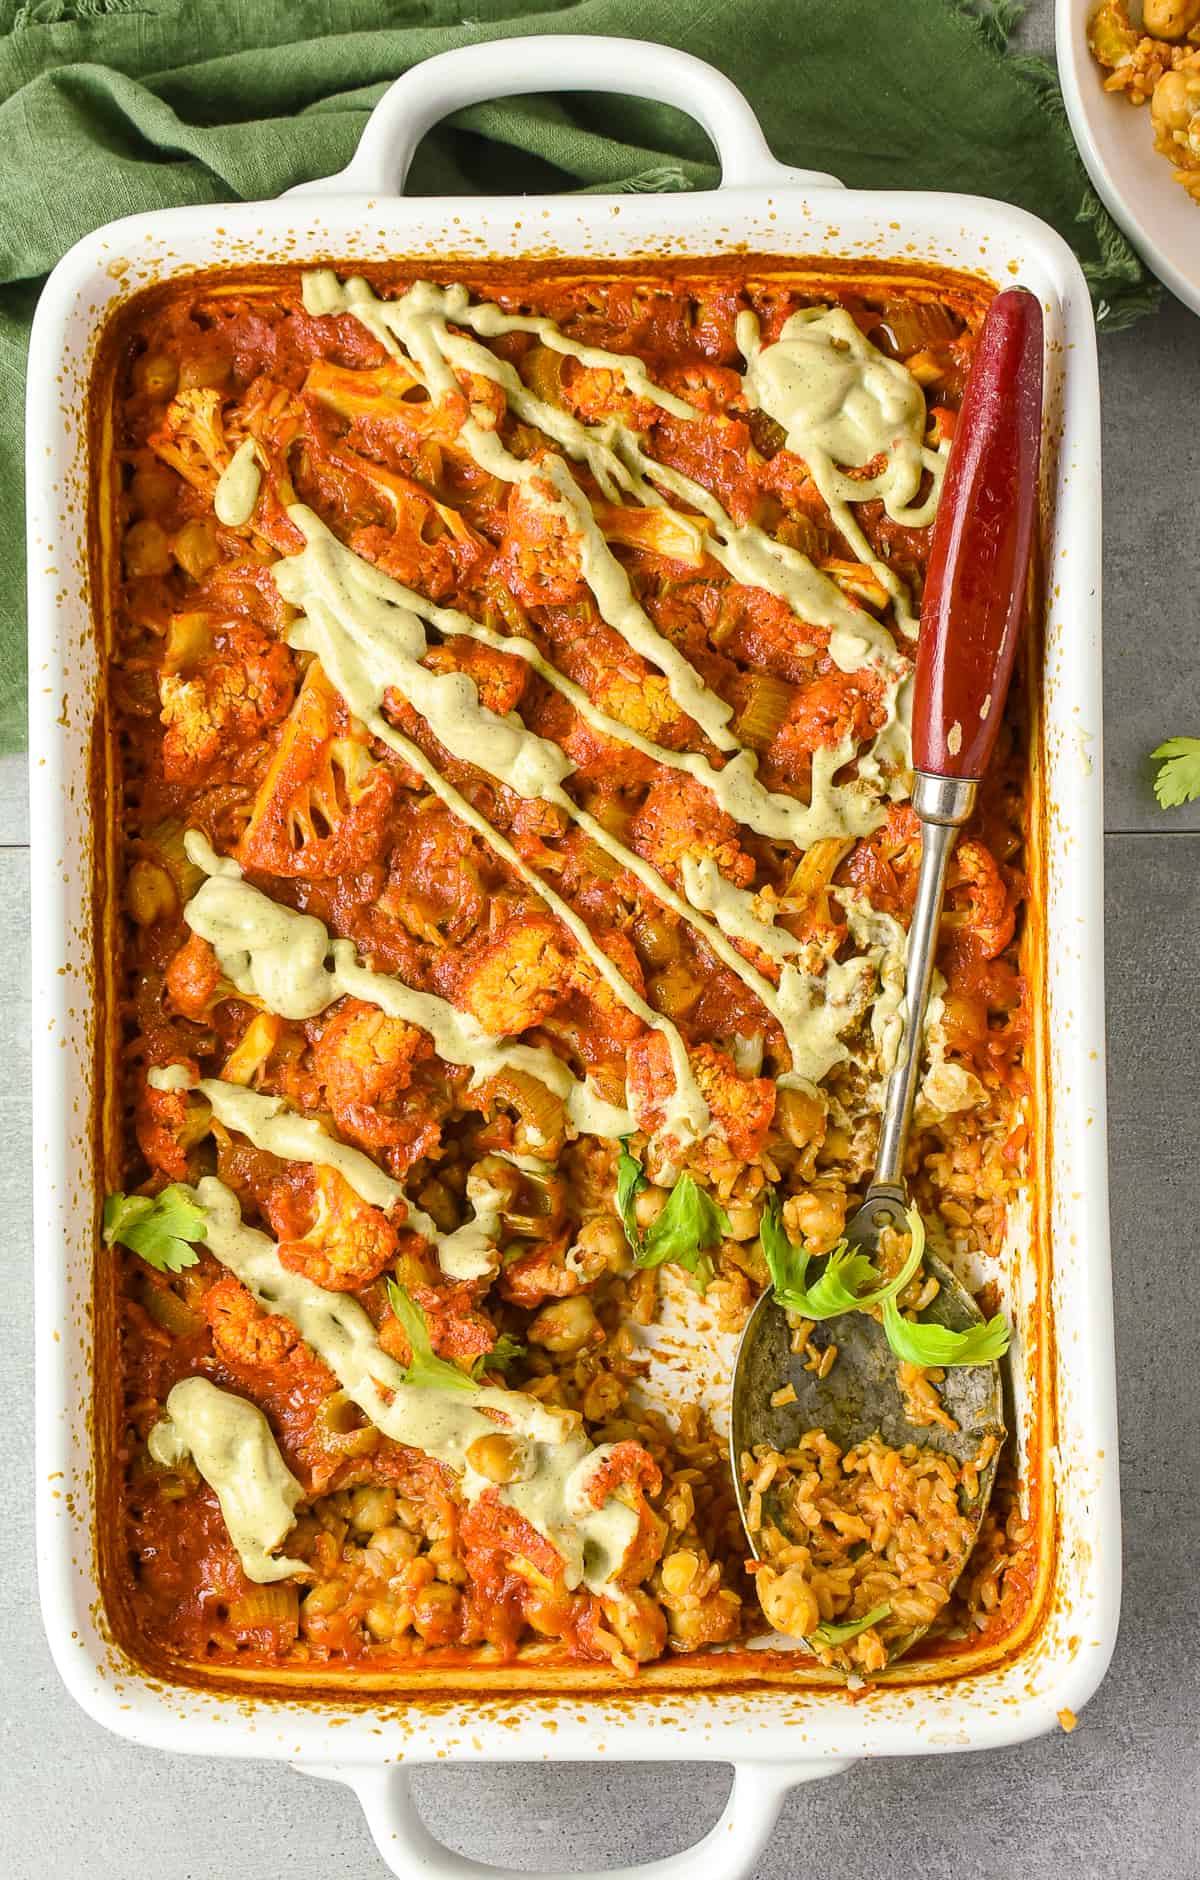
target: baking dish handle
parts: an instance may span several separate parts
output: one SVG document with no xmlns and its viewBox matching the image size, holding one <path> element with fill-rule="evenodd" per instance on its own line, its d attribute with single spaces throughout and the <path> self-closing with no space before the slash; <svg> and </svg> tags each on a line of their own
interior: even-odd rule
<svg viewBox="0 0 1200 1880">
<path fill-rule="evenodd" d="M 678 49 L 632 39 L 589 35 L 543 35 L 476 44 L 433 56 L 394 81 L 372 112 L 352 161 L 343 171 L 287 191 L 290 196 L 339 194 L 402 195 L 413 154 L 424 135 L 444 117 L 467 106 L 504 97 L 542 92 L 590 91 L 638 96 L 674 106 L 701 123 L 719 155 L 723 189 L 772 186 L 840 188 L 839 179 L 824 173 L 790 168 L 774 160 L 752 108 L 737 87 L 714 67 Z"/>
<path fill-rule="evenodd" d="M 670 1856 L 632 1867 L 574 1876 L 572 1880 L 695 1880 L 698 1872 L 708 1880 L 743 1880 L 752 1873 L 771 1836 L 787 1792 L 800 1783 L 838 1773 L 852 1766 L 853 1759 L 832 1758 L 776 1764 L 736 1764 L 731 1792 L 721 1818 L 702 1840 Z M 357 1792 L 378 1851 L 390 1872 L 404 1880 L 423 1874 L 433 1880 L 528 1880 L 528 1871 L 502 1868 L 472 1860 L 447 1848 L 431 1834 L 418 1810 L 412 1792 L 410 1770 L 397 1766 L 309 1765 L 296 1765 L 304 1774 L 344 1782 Z"/>
</svg>

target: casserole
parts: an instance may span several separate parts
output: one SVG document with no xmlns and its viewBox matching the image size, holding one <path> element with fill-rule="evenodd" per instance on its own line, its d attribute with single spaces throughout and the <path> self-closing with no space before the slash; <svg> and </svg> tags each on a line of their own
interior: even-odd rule
<svg viewBox="0 0 1200 1880">
<path fill-rule="evenodd" d="M 254 204 L 224 212 L 218 229 L 207 211 L 130 221 L 86 240 L 60 265 L 38 315 L 30 369 L 31 667 L 35 843 L 62 881 L 37 901 L 35 1008 L 61 1041 L 38 1065 L 35 1132 L 45 1198 L 39 1245 L 40 1562 L 48 1629 L 62 1674 L 81 1702 L 110 1727 L 164 1746 L 278 1756 L 356 1784 L 384 1857 L 438 1859 L 414 1818 L 397 1760 L 452 1754 L 542 1756 L 550 1721 L 557 1753 L 579 1758 L 618 1742 L 629 1756 L 701 1754 L 743 1763 L 727 1814 L 706 1845 L 724 1873 L 747 1871 L 791 1782 L 842 1768 L 857 1755 L 986 1746 L 1032 1735 L 1084 1701 L 1103 1673 L 1116 1627 L 1117 1522 L 1103 1144 L 1098 782 L 1086 741 L 1098 733 L 1095 361 L 1086 291 L 1069 252 L 1028 216 L 961 198 L 834 194 L 831 179 L 795 175 L 772 162 L 745 102 L 716 74 L 679 54 L 603 40 L 548 40 L 446 55 L 392 88 L 372 119 L 351 169 L 277 210 Z M 92 1195 L 108 1173 L 96 1167 L 91 1068 L 97 1008 L 89 991 L 94 879 L 102 917 L 113 885 L 90 820 L 97 651 L 85 590 L 92 467 L 106 443 L 71 421 L 85 405 L 102 320 L 140 286 L 198 269 L 260 262 L 365 261 L 383 251 L 444 269 L 443 257 L 698 256 L 783 250 L 898 265 L 924 262 L 1023 280 L 1042 297 L 1047 317 L 1046 564 L 1054 569 L 1035 786 L 1042 817 L 1039 943 L 1047 976 L 1038 1068 L 1050 1166 L 1030 1229 L 1049 1264 L 1054 1338 L 1027 1339 L 1014 1368 L 1057 1420 L 1042 1459 L 1056 1486 L 1057 1541 L 1036 1631 L 1007 1662 L 947 1681 L 920 1666 L 848 1704 L 842 1693 L 811 1687 L 709 1691 L 699 1725 L 683 1693 L 543 1697 L 516 1710 L 442 1695 L 436 1705 L 350 1707 L 161 1685 L 124 1658 L 107 1635 L 90 1553 L 95 1488 L 87 1429 Z M 647 94 L 687 104 L 711 132 L 722 162 L 723 191 L 673 202 L 670 239 L 652 202 L 622 198 L 469 205 L 418 205 L 385 197 L 426 127 L 472 98 L 546 86 L 621 89 L 635 63 Z M 1018 1263 L 1028 1308 L 1038 1291 L 1039 1260 Z"/>
</svg>

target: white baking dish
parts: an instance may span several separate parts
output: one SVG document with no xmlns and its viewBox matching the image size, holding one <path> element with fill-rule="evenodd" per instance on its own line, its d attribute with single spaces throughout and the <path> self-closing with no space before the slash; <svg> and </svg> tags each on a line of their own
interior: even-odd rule
<svg viewBox="0 0 1200 1880">
<path fill-rule="evenodd" d="M 791 1784 L 844 1769 L 861 1756 L 995 1747 L 1036 1735 L 1088 1699 L 1108 1665 L 1119 1609 L 1119 1526 L 1105 1163 L 1101 875 L 1098 402 L 1092 315 L 1079 267 L 1059 238 L 1033 218 L 992 202 L 951 195 L 841 191 L 833 180 L 774 163 L 745 100 L 713 69 L 661 47 L 605 39 L 551 38 L 480 46 L 432 60 L 393 86 L 371 118 L 355 160 L 342 175 L 273 203 L 186 209 L 121 221 L 80 242 L 56 269 L 38 308 L 29 371 L 29 527 L 37 1298 L 39 1567 L 44 1618 L 61 1675 L 89 1714 L 115 1731 L 159 1748 L 282 1759 L 357 1788 L 384 1860 L 396 1871 L 478 1872 L 431 1841 L 413 1810 L 404 1765 L 450 1756 L 460 1760 L 704 1758 L 737 1764 L 727 1813 L 702 1846 L 707 1873 L 735 1876 L 751 1869 Z M 461 256 L 706 256 L 739 251 L 940 263 L 1030 285 L 1046 307 L 1048 389 L 1044 505 L 1048 599 L 1040 767 L 1047 836 L 1042 899 L 1047 969 L 1042 1128 L 1053 1149 L 1040 1209 L 1050 1248 L 1057 1548 L 1041 1626 L 1015 1657 L 953 1680 L 919 1669 L 856 1700 L 812 1685 L 634 1696 L 561 1697 L 309 1703 L 169 1686 L 140 1672 L 107 1637 L 93 1557 L 93 1466 L 90 1443 L 91 1272 L 96 1240 L 92 1065 L 95 858 L 106 811 L 88 785 L 99 663 L 88 588 L 88 383 L 103 320 L 142 285 L 202 268 L 288 261 Z M 712 194 L 407 201 L 400 193 L 417 140 L 443 114 L 485 97 L 551 89 L 631 90 L 681 106 L 705 124 L 721 159 L 723 186 Z M 698 1849 L 643 1870 L 665 1876 L 691 1871 Z M 1028 1376 L 1036 1355 L 1027 1337 L 1017 1365 Z"/>
</svg>

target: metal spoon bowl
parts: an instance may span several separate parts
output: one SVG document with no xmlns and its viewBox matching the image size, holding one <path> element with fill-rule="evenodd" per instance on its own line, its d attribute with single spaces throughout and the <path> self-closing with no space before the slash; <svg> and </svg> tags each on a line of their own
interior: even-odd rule
<svg viewBox="0 0 1200 1880">
<path fill-rule="evenodd" d="M 994 1438 L 989 1460 L 979 1469 L 975 1496 L 960 1495 L 960 1512 L 970 1520 L 970 1532 L 954 1580 L 970 1556 L 987 1508 L 1005 1435 L 1003 1384 L 998 1363 L 948 1368 L 938 1394 L 957 1428 L 913 1423 L 903 1403 L 896 1360 L 879 1319 L 868 1313 L 853 1313 L 815 1325 L 803 1354 L 793 1354 L 787 1314 L 768 1291 L 759 1298 L 744 1329 L 735 1367 L 730 1434 L 731 1464 L 739 1509 L 754 1556 L 761 1558 L 759 1536 L 749 1526 L 749 1492 L 741 1471 L 741 1458 L 762 1446 L 782 1453 L 795 1448 L 807 1432 L 820 1428 L 844 1453 L 875 1435 L 896 1451 L 912 1445 L 942 1452 L 961 1467 L 975 1460 L 989 1436 Z M 958 1331 L 980 1322 L 982 1316 L 969 1292 L 937 1257 L 926 1250 L 923 1267 L 938 1283 L 939 1291 L 923 1318 Z M 763 1519 L 787 1533 L 789 1517 L 777 1494 L 770 1488 L 763 1495 Z M 928 1628 L 923 1625 L 888 1643 L 890 1662 L 909 1651 Z M 819 1379 L 808 1358 L 835 1344 L 838 1356 L 827 1376 Z M 771 1399 L 789 1384 L 795 1400 L 779 1406 Z M 847 1239 L 870 1253 L 870 1240 L 850 1239 L 856 1224 L 848 1223 Z"/>
</svg>

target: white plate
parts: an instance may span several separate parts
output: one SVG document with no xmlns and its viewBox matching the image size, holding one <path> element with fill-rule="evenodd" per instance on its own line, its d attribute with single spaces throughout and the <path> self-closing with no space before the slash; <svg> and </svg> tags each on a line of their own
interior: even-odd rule
<svg viewBox="0 0 1200 1880">
<path fill-rule="evenodd" d="M 1173 178 L 1170 162 L 1155 150 L 1148 104 L 1134 109 L 1122 94 L 1104 91 L 1104 72 L 1091 55 L 1087 41 L 1087 25 L 1100 0 L 1056 0 L 1056 52 L 1062 91 L 1076 143 L 1097 192 L 1151 270 L 1191 310 L 1200 314 L 1200 206 Z"/>
</svg>

